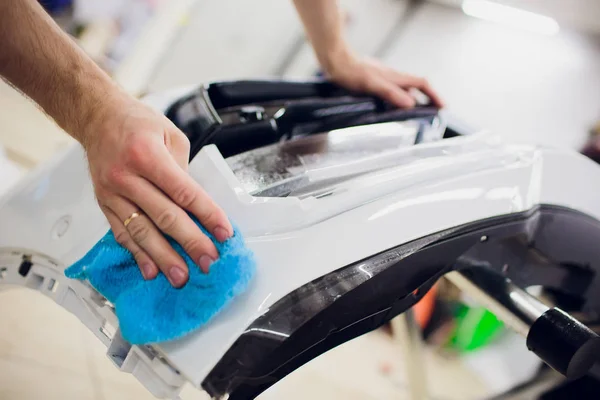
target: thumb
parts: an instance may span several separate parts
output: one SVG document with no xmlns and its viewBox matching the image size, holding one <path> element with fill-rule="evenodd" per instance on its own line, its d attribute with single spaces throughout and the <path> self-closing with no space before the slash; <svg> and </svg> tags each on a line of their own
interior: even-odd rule
<svg viewBox="0 0 600 400">
<path fill-rule="evenodd" d="M 171 155 L 174 159 L 179 167 L 187 172 L 188 168 L 190 153 L 190 144 L 189 140 L 186 135 L 177 129 L 174 131 L 169 133 L 170 135 L 170 145 L 168 149 Z"/>
</svg>

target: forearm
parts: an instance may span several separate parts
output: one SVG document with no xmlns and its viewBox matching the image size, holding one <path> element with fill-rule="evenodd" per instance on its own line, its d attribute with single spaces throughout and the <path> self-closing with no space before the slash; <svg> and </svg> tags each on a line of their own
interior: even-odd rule
<svg viewBox="0 0 600 400">
<path fill-rule="evenodd" d="M 328 72 L 338 64 L 339 59 L 349 56 L 350 52 L 344 37 L 344 33 L 343 16 L 339 7 L 337 0 L 293 0 L 296 8 L 304 27 L 308 39 L 311 43 L 317 58 L 322 67 Z"/>
<path fill-rule="evenodd" d="M 88 126 L 96 119 L 100 119 L 107 99 L 118 98 L 122 95 L 117 86 L 60 28 L 35 0 L 0 0 L 0 75 L 34 101 L 69 134 L 83 144 Z"/>
</svg>

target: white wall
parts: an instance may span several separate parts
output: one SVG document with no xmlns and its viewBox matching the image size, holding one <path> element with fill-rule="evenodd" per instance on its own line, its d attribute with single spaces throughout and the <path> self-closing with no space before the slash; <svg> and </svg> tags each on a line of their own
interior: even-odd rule
<svg viewBox="0 0 600 400">
<path fill-rule="evenodd" d="M 154 74 L 149 85 L 149 90 L 162 90 L 176 86 L 192 84 L 213 80 L 261 76 L 274 69 L 302 29 L 291 0 L 262 0 L 256 1 L 234 0 L 200 0 L 176 40 L 164 56 L 164 60 Z"/>
<path fill-rule="evenodd" d="M 579 147 L 586 139 L 591 125 L 600 118 L 600 40 L 565 32 L 552 37 L 514 30 L 495 24 L 467 17 L 459 10 L 430 4 L 423 7 L 409 23 L 404 32 L 385 58 L 387 62 L 404 71 L 426 76 L 440 91 L 452 111 L 474 123 L 501 133 L 511 140 L 542 143 L 559 146 Z"/>
<path fill-rule="evenodd" d="M 507 6 L 514 7 L 554 18 L 562 26 L 571 29 L 578 29 L 597 34 L 600 34 L 600 1 L 596 0 L 491 0 Z M 463 0 L 427 0 L 432 2 L 460 7 Z"/>
</svg>

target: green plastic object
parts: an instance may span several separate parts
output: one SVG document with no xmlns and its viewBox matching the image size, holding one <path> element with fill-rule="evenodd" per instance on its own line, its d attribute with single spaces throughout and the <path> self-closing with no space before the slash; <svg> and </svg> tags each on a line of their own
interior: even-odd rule
<svg viewBox="0 0 600 400">
<path fill-rule="evenodd" d="M 481 307 L 469 307 L 461 304 L 458 309 L 456 315 L 456 321 L 457 323 L 455 331 L 450 341 L 450 346 L 461 352 L 470 352 L 476 350 L 485 346 L 491 342 L 503 331 L 504 327 L 503 323 L 492 313 L 486 309 Z"/>
</svg>

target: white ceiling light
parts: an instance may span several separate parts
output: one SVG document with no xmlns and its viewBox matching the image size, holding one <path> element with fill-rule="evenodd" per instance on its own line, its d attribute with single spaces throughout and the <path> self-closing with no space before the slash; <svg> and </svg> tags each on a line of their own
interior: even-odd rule
<svg viewBox="0 0 600 400">
<path fill-rule="evenodd" d="M 548 35 L 552 35 L 559 32 L 559 25 L 555 20 L 549 17 L 485 0 L 464 0 L 462 3 L 462 9 L 464 13 L 470 16 L 494 22 L 502 23 L 510 26 Z"/>
</svg>

